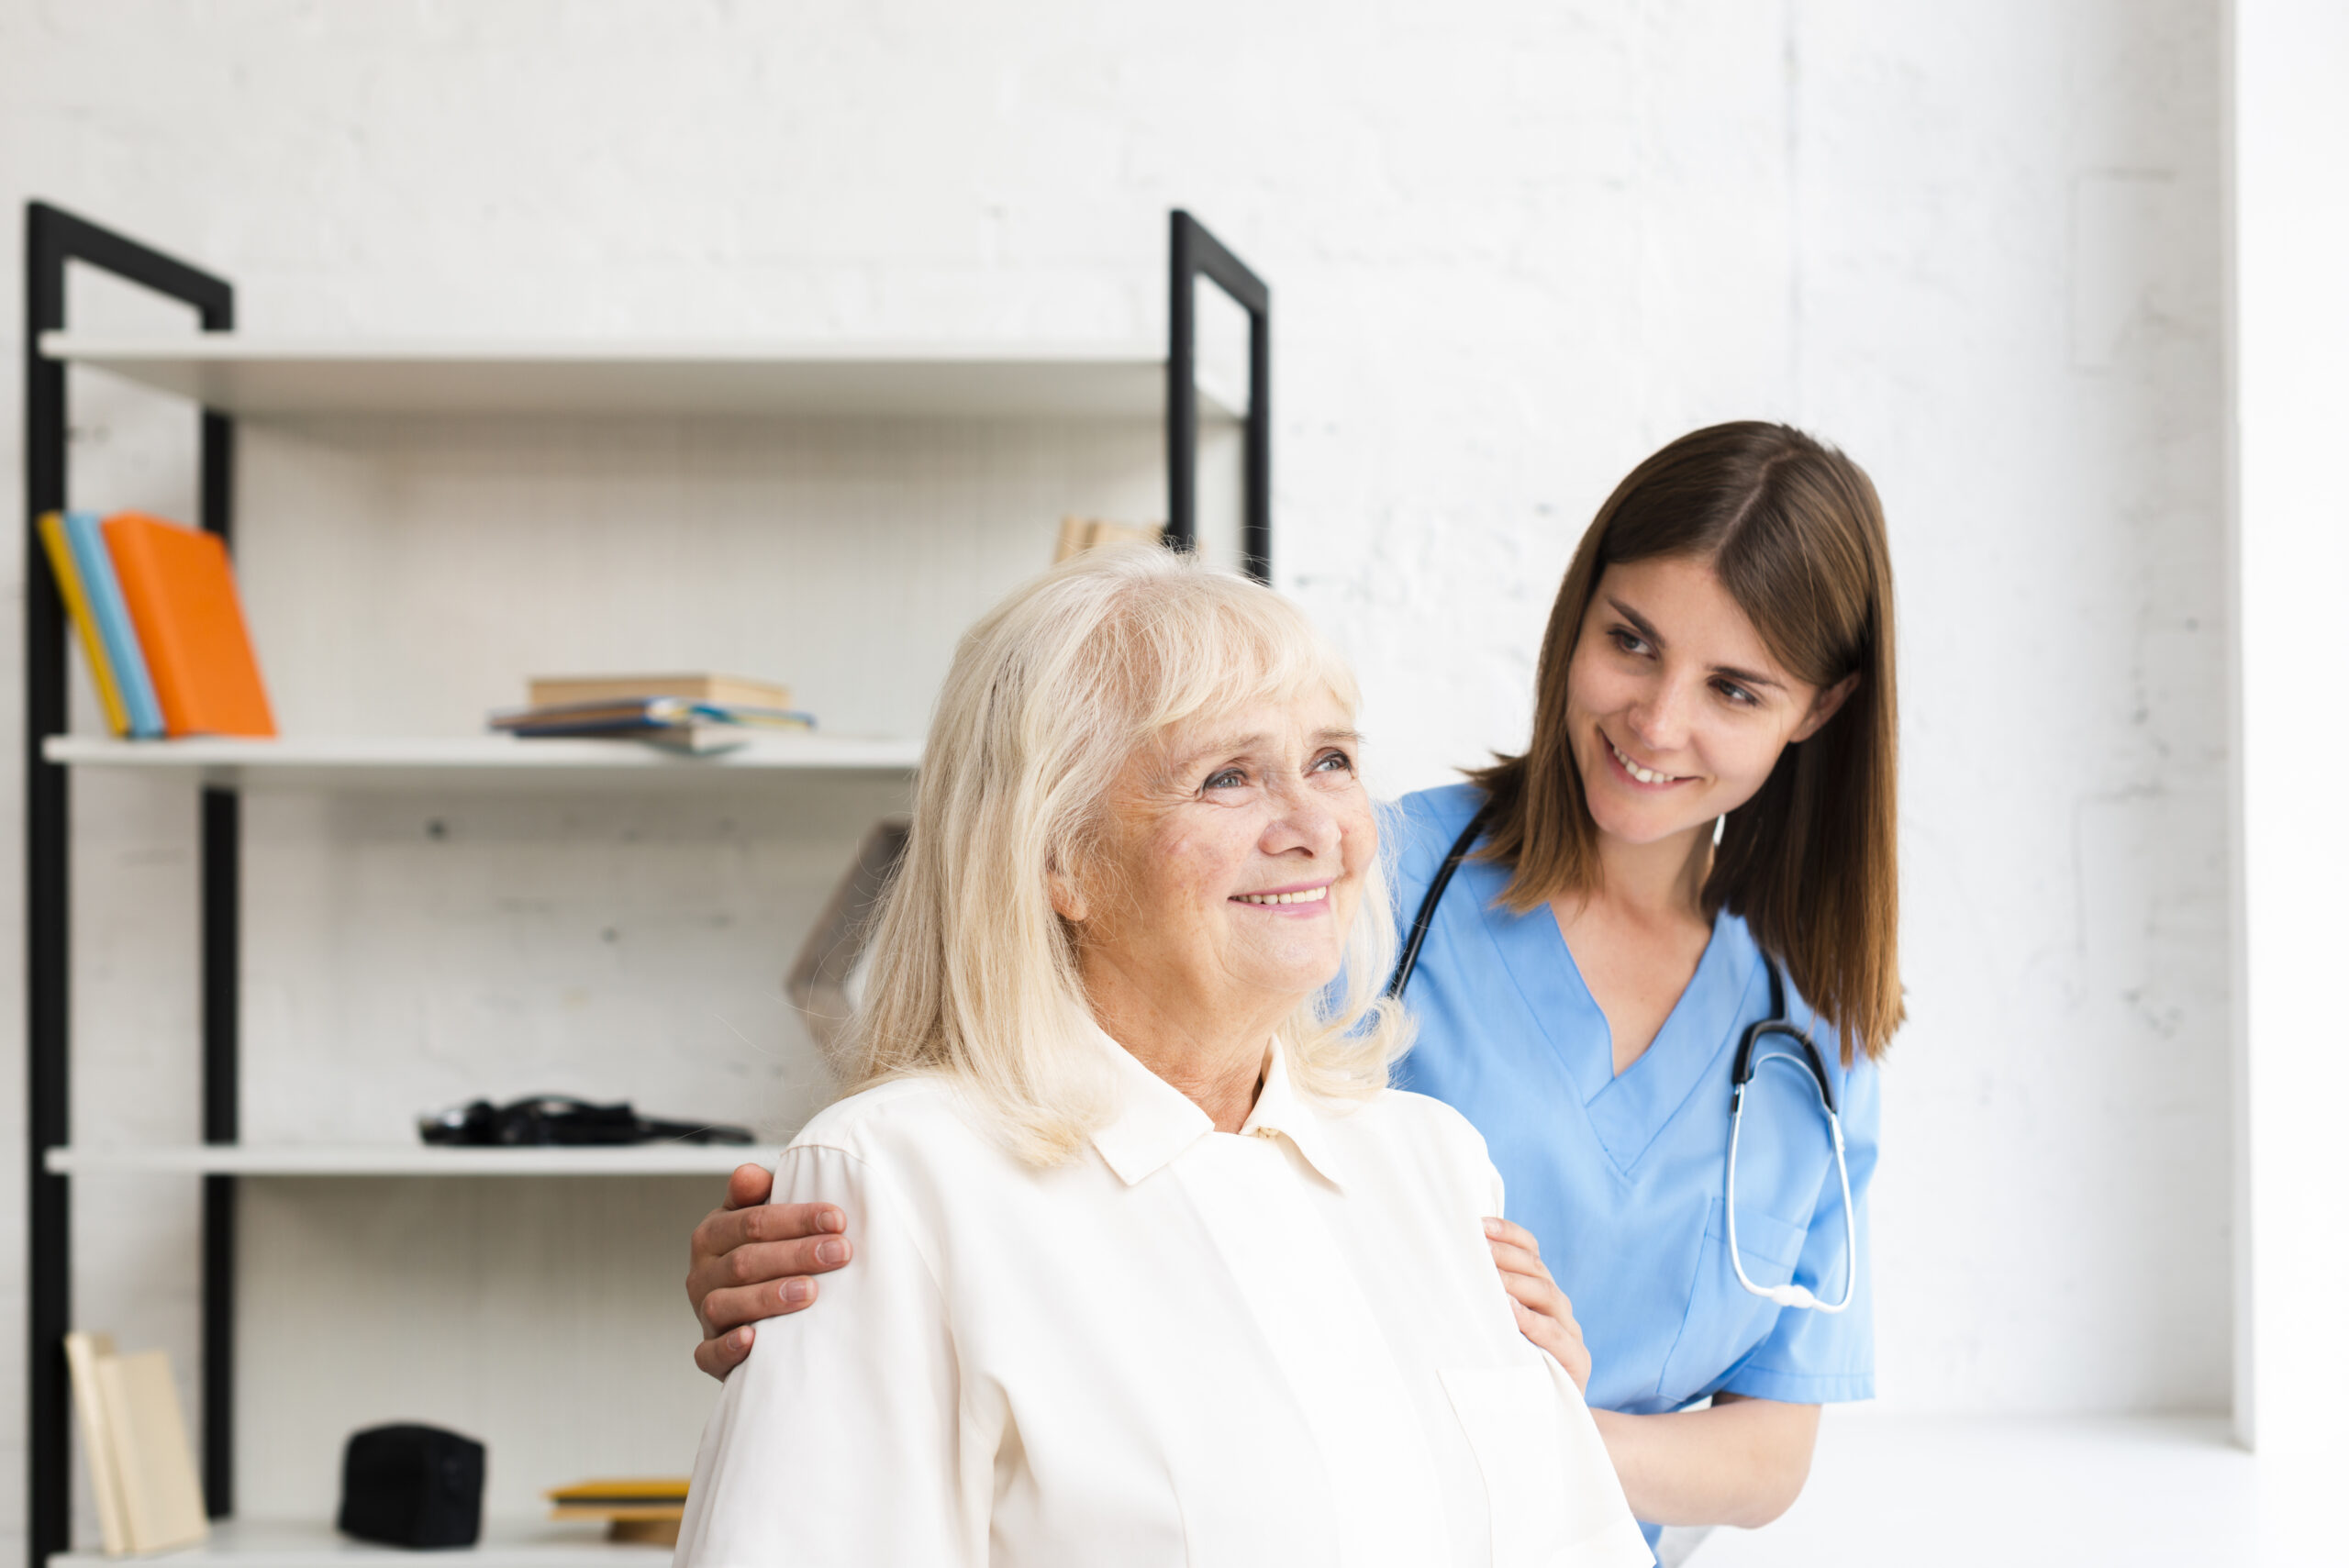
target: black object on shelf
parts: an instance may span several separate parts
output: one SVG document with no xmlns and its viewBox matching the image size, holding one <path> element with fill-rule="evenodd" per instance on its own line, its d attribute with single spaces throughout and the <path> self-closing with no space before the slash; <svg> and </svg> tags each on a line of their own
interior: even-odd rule
<svg viewBox="0 0 2349 1568">
<path fill-rule="evenodd" d="M 28 1284 L 27 1340 L 27 1565 L 39 1568 L 71 1545 L 72 1405 L 61 1342 L 72 1327 L 70 1178 L 49 1170 L 50 1154 L 70 1143 L 71 771 L 45 756 L 47 740 L 68 731 L 68 625 L 60 593 L 33 520 L 68 505 L 69 392 L 65 363 L 43 353 L 42 335 L 66 328 L 68 265 L 89 265 L 192 307 L 204 332 L 232 330 L 235 292 L 230 283 L 43 202 L 26 204 L 24 690 Z M 1168 543 L 1188 549 L 1196 542 L 1197 417 L 1192 294 L 1196 278 L 1206 275 L 1248 311 L 1251 326 L 1243 549 L 1245 570 L 1270 580 L 1269 288 L 1186 211 L 1170 214 L 1170 310 L 1164 437 L 1169 488 Z M 208 1145 L 237 1142 L 239 1063 L 240 795 L 236 785 L 207 784 L 199 792 L 202 1133 Z M 206 1174 L 202 1183 L 200 1461 L 207 1510 L 216 1518 L 233 1513 L 236 1176 Z M 224 413 L 199 407 L 199 524 L 228 543 L 231 536 L 234 420 Z"/>
<path fill-rule="evenodd" d="M 486 1452 L 482 1443 L 442 1429 L 403 1423 L 354 1432 L 346 1446 L 338 1529 L 362 1540 L 414 1550 L 468 1547 L 479 1540 Z"/>
<path fill-rule="evenodd" d="M 542 1095 L 516 1100 L 501 1107 L 484 1099 L 417 1118 L 419 1134 L 427 1144 L 448 1146 L 611 1146 L 669 1142 L 707 1145 L 748 1145 L 755 1140 L 750 1129 L 735 1126 L 664 1120 L 639 1115 L 629 1102 L 600 1105 L 559 1095 Z"/>
</svg>

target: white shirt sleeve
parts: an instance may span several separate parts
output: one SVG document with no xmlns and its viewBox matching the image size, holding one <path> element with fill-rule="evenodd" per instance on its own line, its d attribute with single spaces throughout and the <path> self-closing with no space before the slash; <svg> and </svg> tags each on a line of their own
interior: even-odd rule
<svg viewBox="0 0 2349 1568">
<path fill-rule="evenodd" d="M 865 1162 L 839 1149 L 805 1145 L 786 1151 L 777 1170 L 773 1203 L 833 1202 L 847 1214 L 853 1264 L 821 1279 L 818 1301 L 801 1312 L 759 1323 L 751 1356 L 729 1376 L 702 1439 L 674 1562 L 676 1568 L 779 1568 L 783 1565 L 982 1564 L 986 1555 L 993 1454 L 965 1454 L 956 1358 L 943 1299 L 919 1239 L 894 1195 Z"/>
</svg>

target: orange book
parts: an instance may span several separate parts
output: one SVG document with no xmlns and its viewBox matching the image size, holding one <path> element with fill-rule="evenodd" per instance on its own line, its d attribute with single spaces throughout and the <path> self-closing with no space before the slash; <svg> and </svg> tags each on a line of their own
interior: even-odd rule
<svg viewBox="0 0 2349 1568">
<path fill-rule="evenodd" d="M 128 511 L 109 517 L 102 525 L 106 545 L 152 678 L 169 737 L 219 735 L 269 737 L 277 733 L 244 619 L 227 550 L 217 536 Z"/>
</svg>

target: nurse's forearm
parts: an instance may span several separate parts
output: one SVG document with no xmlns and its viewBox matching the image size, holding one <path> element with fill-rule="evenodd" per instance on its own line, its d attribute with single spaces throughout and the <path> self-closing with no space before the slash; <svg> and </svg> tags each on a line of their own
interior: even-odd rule
<svg viewBox="0 0 2349 1568">
<path fill-rule="evenodd" d="M 1820 1407 L 1721 1395 L 1709 1409 L 1650 1415 L 1592 1411 L 1635 1517 L 1653 1524 L 1759 1527 L 1779 1517 L 1798 1496 L 1809 1473 Z"/>
</svg>

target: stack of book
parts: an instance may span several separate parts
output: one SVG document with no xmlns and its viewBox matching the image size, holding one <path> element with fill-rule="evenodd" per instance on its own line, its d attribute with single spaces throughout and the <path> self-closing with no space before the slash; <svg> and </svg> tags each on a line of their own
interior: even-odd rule
<svg viewBox="0 0 2349 1568">
<path fill-rule="evenodd" d="M 74 1332 L 64 1336 L 69 1374 L 81 1421 L 87 1473 L 93 1485 L 105 1550 L 110 1556 L 157 1551 L 203 1541 L 208 1534 L 207 1514 L 167 1353 L 160 1350 L 118 1356 L 106 1335 Z"/>
<path fill-rule="evenodd" d="M 642 740 L 696 753 L 722 751 L 743 744 L 758 733 L 809 730 L 815 719 L 791 706 L 791 690 L 778 684 L 718 674 L 539 678 L 530 683 L 529 706 L 492 714 L 490 728 L 525 738 L 609 738 Z"/>
<path fill-rule="evenodd" d="M 607 1539 L 617 1541 L 674 1546 L 690 1484 L 687 1478 L 630 1478 L 585 1481 L 549 1491 L 545 1495 L 554 1506 L 551 1517 L 559 1520 L 607 1520 Z"/>
<path fill-rule="evenodd" d="M 116 735 L 141 739 L 206 735 L 269 737 L 276 733 L 226 549 L 217 536 L 129 511 L 103 519 L 86 511 L 42 514 L 37 526 L 50 565 L 89 663 L 107 722 Z"/>
</svg>

